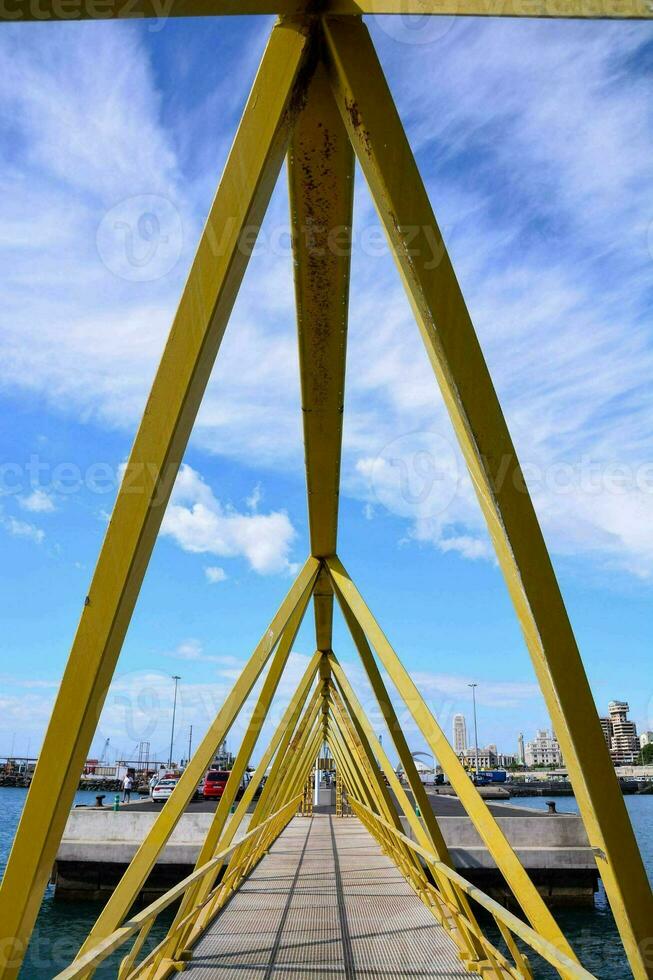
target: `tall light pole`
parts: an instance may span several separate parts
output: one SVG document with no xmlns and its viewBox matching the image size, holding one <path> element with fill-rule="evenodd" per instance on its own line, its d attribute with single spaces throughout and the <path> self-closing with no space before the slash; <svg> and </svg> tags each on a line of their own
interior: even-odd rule
<svg viewBox="0 0 653 980">
<path fill-rule="evenodd" d="M 189 731 L 188 752 L 188 764 L 191 758 L 192 752 L 192 738 L 193 728 L 192 723 L 189 727 Z"/>
<path fill-rule="evenodd" d="M 172 763 L 173 746 L 175 725 L 176 708 L 177 698 L 178 683 L 181 678 L 179 675 L 172 675 L 172 679 L 175 681 L 173 708 L 170 746 L 168 767 L 171 767 Z"/>
<path fill-rule="evenodd" d="M 477 781 L 479 774 L 479 751 L 478 746 L 477 721 L 475 695 L 475 690 L 478 685 L 474 682 L 467 685 L 472 689 L 473 707 L 474 732 L 475 752 L 475 766 Z"/>
</svg>

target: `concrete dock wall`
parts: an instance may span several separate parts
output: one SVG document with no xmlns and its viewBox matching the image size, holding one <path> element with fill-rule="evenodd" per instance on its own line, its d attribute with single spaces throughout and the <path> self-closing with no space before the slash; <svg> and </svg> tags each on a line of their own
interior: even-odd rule
<svg viewBox="0 0 653 980">
<path fill-rule="evenodd" d="M 84 808 L 70 814 L 53 873 L 57 899 L 104 899 L 111 892 L 156 818 L 156 812 Z M 577 815 L 567 814 L 522 816 L 513 814 L 505 817 L 497 816 L 498 823 L 545 898 L 553 905 L 565 904 L 592 905 L 597 880 L 596 864 L 581 821 Z M 488 852 L 468 816 L 439 816 L 438 821 L 456 868 L 468 879 L 499 899 L 507 900 L 509 893 Z M 212 812 L 188 812 L 181 818 L 148 881 L 142 897 L 147 902 L 191 872 L 213 817 Z M 239 836 L 246 832 L 249 819 L 247 814 Z"/>
</svg>

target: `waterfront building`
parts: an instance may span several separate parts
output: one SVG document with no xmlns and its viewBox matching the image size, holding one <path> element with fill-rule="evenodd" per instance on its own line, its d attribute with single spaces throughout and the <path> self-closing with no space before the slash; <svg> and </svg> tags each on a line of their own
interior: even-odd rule
<svg viewBox="0 0 653 980">
<path fill-rule="evenodd" d="M 611 747 L 611 741 L 612 733 L 610 719 L 607 717 L 600 717 L 600 722 L 606 744 L 609 750 Z"/>
<path fill-rule="evenodd" d="M 478 747 L 478 766 L 479 770 L 495 769 L 499 764 L 496 746 Z M 475 747 L 469 747 L 463 752 L 459 753 L 460 760 L 467 769 L 474 770 L 477 764 L 477 751 Z"/>
<path fill-rule="evenodd" d="M 608 705 L 608 717 L 600 719 L 602 727 L 614 765 L 631 765 L 637 762 L 641 748 L 640 741 L 637 736 L 636 723 L 628 718 L 629 704 L 624 701 L 611 701 Z"/>
<path fill-rule="evenodd" d="M 520 733 L 518 737 L 518 750 L 517 759 L 520 765 L 525 765 L 525 753 L 524 738 L 523 733 Z"/>
<path fill-rule="evenodd" d="M 653 744 L 653 732 L 648 731 L 642 732 L 639 736 L 639 741 L 640 749 L 643 749 L 646 745 Z"/>
<path fill-rule="evenodd" d="M 458 755 L 467 749 L 467 744 L 466 721 L 463 714 L 455 714 L 453 717 L 453 748 Z"/>
<path fill-rule="evenodd" d="M 534 739 L 526 743 L 524 752 L 525 760 L 525 764 L 530 767 L 539 765 L 557 767 L 562 765 L 563 760 L 559 744 L 554 734 L 546 730 L 538 730 Z"/>
</svg>

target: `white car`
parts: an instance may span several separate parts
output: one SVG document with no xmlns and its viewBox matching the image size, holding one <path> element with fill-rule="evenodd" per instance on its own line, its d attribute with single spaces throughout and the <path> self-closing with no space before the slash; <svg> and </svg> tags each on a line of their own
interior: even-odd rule
<svg viewBox="0 0 653 980">
<path fill-rule="evenodd" d="M 156 783 L 152 790 L 152 799 L 156 800 L 159 799 L 165 799 L 169 798 L 177 784 L 178 781 L 174 779 L 163 779 Z"/>
</svg>

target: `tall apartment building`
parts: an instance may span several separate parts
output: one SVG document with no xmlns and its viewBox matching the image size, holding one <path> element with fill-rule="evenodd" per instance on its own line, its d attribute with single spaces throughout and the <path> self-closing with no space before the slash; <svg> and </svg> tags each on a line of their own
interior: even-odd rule
<svg viewBox="0 0 653 980">
<path fill-rule="evenodd" d="M 608 705 L 608 717 L 599 719 L 609 748 L 612 760 L 615 765 L 630 765 L 637 762 L 641 749 L 635 722 L 628 719 L 629 703 L 622 701 L 611 701 Z"/>
<path fill-rule="evenodd" d="M 467 742 L 466 723 L 464 715 L 456 713 L 453 717 L 453 748 L 457 755 L 464 753 L 467 748 Z"/>
<path fill-rule="evenodd" d="M 544 730 L 538 730 L 534 739 L 526 743 L 524 753 L 526 766 L 533 766 L 540 765 L 557 767 L 563 764 L 561 749 L 554 734 Z"/>
<path fill-rule="evenodd" d="M 520 765 L 525 765 L 525 751 L 524 738 L 523 733 L 520 733 L 518 737 L 518 749 L 517 760 Z"/>
<path fill-rule="evenodd" d="M 612 729 L 610 719 L 607 717 L 600 717 L 600 722 L 603 733 L 608 749 L 612 749 L 611 748 Z"/>
</svg>

